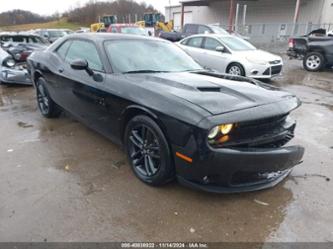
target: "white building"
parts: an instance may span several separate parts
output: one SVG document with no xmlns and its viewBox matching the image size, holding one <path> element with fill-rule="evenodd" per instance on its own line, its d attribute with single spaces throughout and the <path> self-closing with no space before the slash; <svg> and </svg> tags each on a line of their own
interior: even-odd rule
<svg viewBox="0 0 333 249">
<path fill-rule="evenodd" d="M 287 24 L 291 24 L 296 23 L 305 25 L 312 24 L 331 24 L 330 29 L 333 29 L 333 0 L 181 0 L 181 5 L 175 6 L 167 6 L 165 16 L 167 20 L 173 19 L 175 24 L 175 28 L 181 28 L 183 18 L 183 24 L 190 23 L 212 24 L 217 23 L 225 27 L 232 26 L 241 26 L 244 20 L 246 25 L 250 25 L 254 26 L 260 24 L 278 24 L 285 28 Z"/>
</svg>

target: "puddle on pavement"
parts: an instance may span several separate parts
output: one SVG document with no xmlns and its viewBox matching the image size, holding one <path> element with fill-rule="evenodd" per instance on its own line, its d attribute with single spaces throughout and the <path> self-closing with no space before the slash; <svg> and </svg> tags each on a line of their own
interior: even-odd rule
<svg viewBox="0 0 333 249">
<path fill-rule="evenodd" d="M 33 125 L 20 121 L 16 124 L 20 127 L 23 128 L 32 128 L 33 126 Z"/>
</svg>

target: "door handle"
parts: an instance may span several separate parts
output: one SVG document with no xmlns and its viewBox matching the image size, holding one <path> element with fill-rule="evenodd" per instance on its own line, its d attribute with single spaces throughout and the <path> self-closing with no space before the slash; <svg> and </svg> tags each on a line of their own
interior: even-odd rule
<svg viewBox="0 0 333 249">
<path fill-rule="evenodd" d="M 64 68 L 59 68 L 58 71 L 59 73 L 63 73 L 64 72 Z"/>
</svg>

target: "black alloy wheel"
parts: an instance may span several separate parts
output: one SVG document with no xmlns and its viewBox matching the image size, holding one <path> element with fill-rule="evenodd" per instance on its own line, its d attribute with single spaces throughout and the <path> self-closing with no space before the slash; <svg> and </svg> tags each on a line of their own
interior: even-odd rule
<svg viewBox="0 0 333 249">
<path fill-rule="evenodd" d="M 37 99 L 37 103 L 41 113 L 44 117 L 49 118 L 54 118 L 59 117 L 60 113 L 61 115 L 61 110 L 58 105 L 56 105 L 50 97 L 47 90 L 45 86 L 45 79 L 41 77 L 37 80 L 36 85 Z"/>
<path fill-rule="evenodd" d="M 134 172 L 139 179 L 148 184 L 153 185 L 161 185 L 166 183 L 174 178 L 174 169 L 171 158 L 170 149 L 162 131 L 158 125 L 150 118 L 144 115 L 140 115 L 133 118 L 128 124 L 125 135 L 128 157 Z"/>
</svg>

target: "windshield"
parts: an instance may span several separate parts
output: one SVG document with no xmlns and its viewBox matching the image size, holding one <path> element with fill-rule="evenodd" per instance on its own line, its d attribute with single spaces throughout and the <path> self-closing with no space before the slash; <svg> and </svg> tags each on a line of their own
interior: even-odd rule
<svg viewBox="0 0 333 249">
<path fill-rule="evenodd" d="M 213 33 L 218 34 L 229 35 L 229 33 L 227 31 L 220 27 L 216 26 L 209 26 L 213 31 Z"/>
<path fill-rule="evenodd" d="M 137 27 L 125 27 L 121 28 L 121 33 L 128 34 L 143 35 L 147 35 L 146 31 L 145 30 L 145 29 Z"/>
<path fill-rule="evenodd" d="M 49 37 L 63 37 L 66 33 L 63 31 L 48 31 Z"/>
<path fill-rule="evenodd" d="M 144 40 L 121 40 L 105 41 L 105 47 L 108 55 L 111 60 L 112 68 L 115 73 L 124 73 L 140 71 L 153 72 L 177 72 L 201 70 L 204 69 L 181 49 L 177 46 L 169 42 L 154 40 Z"/>
<path fill-rule="evenodd" d="M 5 36 L 7 37 L 2 37 L 1 40 L 3 41 L 17 43 L 32 43 L 47 44 L 47 42 L 41 38 L 36 36 Z"/>
<path fill-rule="evenodd" d="M 234 36 L 231 36 L 227 37 L 220 37 L 219 39 L 229 48 L 234 51 L 243 51 L 256 50 L 256 49 L 253 45 L 246 41 L 240 38 Z"/>
</svg>

